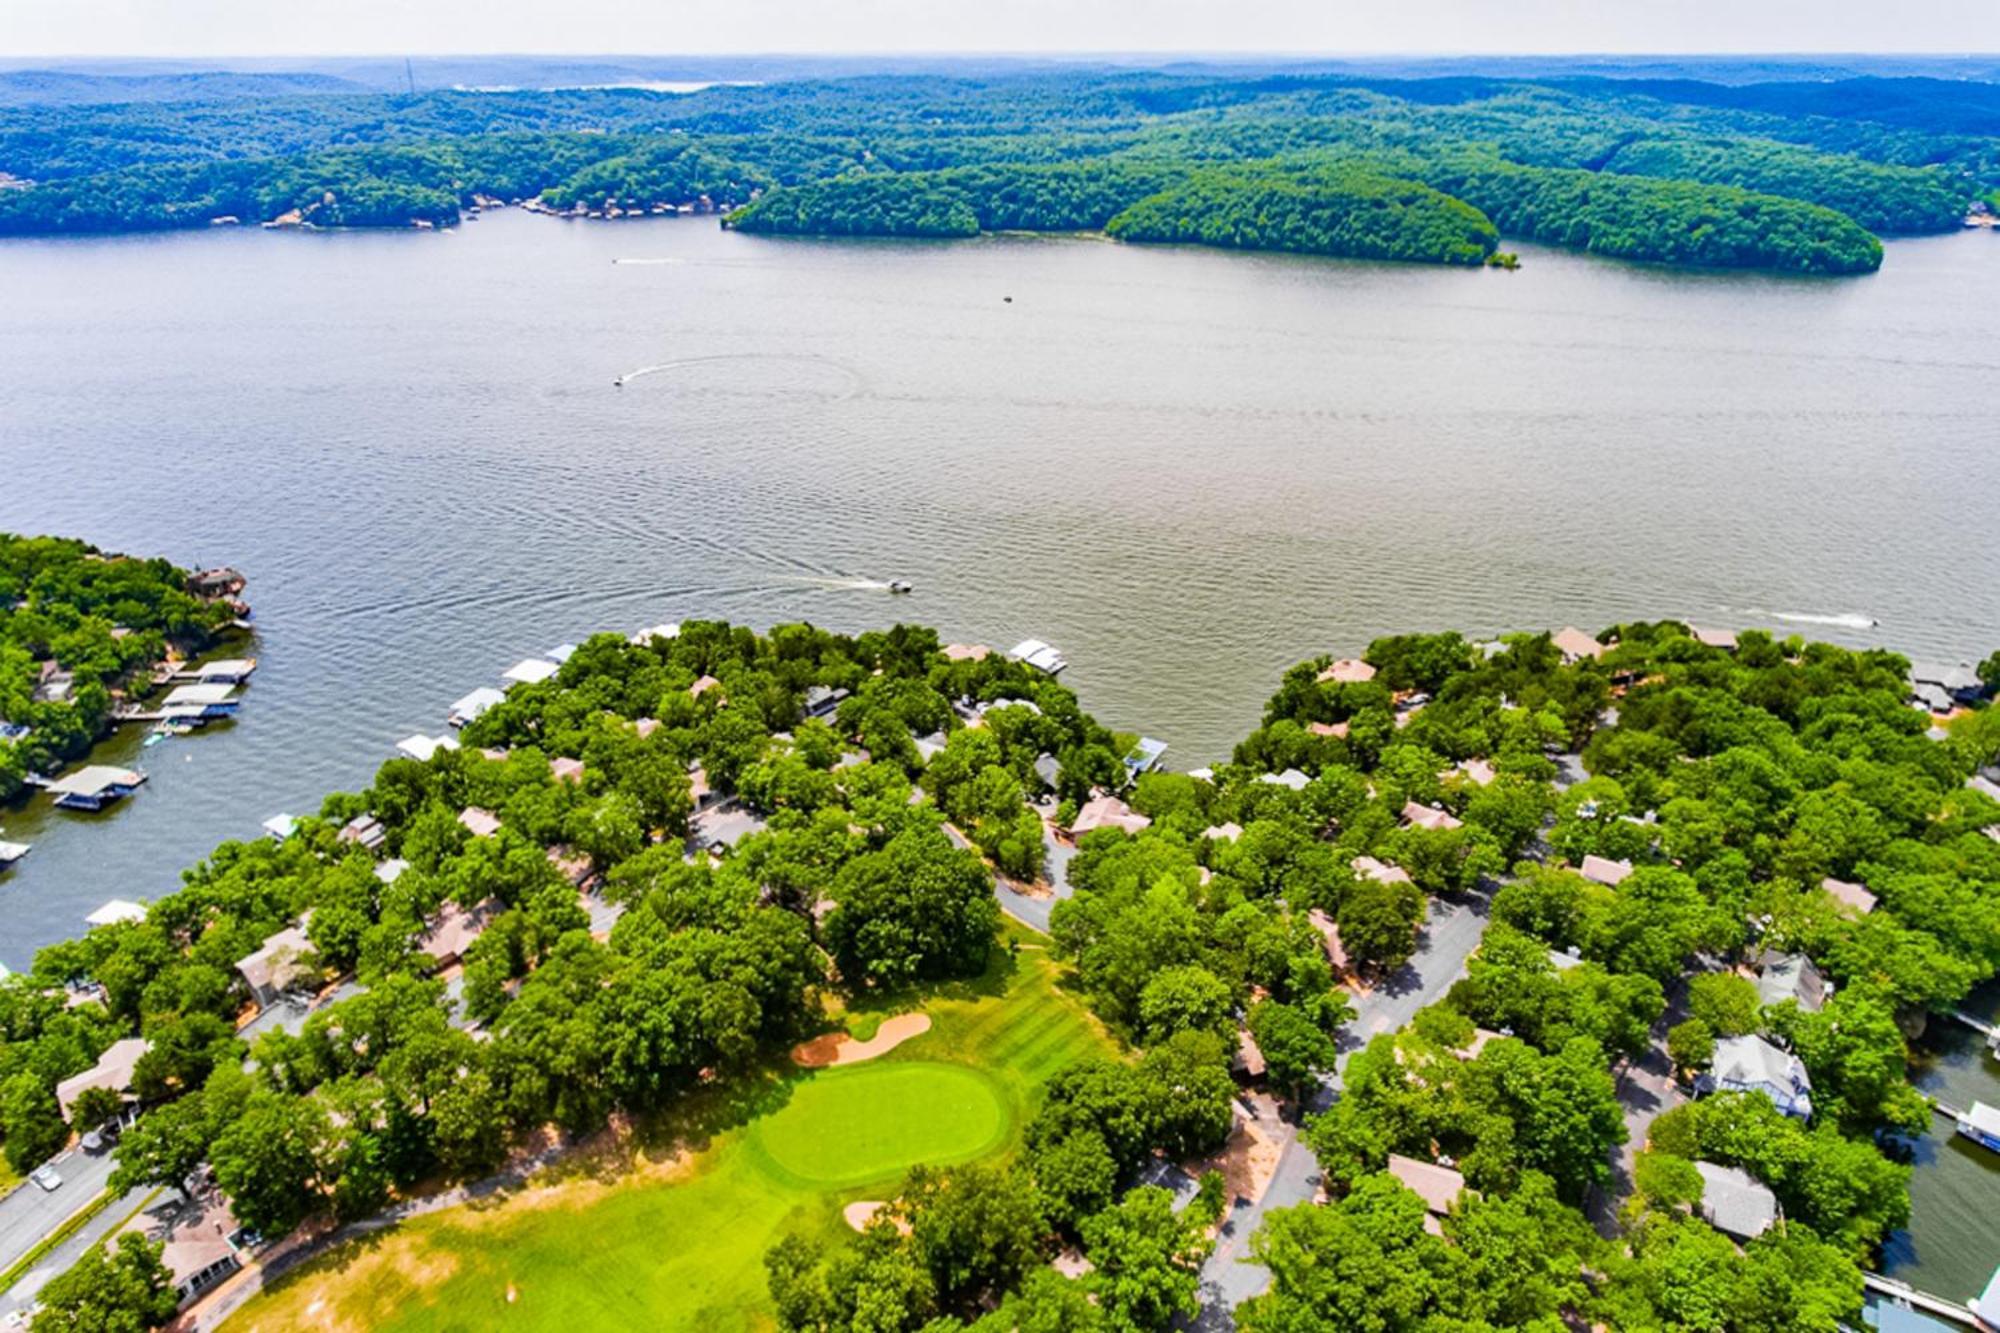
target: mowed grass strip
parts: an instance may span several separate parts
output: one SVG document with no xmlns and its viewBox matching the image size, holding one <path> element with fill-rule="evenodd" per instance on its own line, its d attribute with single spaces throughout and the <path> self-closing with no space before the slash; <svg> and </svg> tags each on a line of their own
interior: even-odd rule
<svg viewBox="0 0 2000 1333">
<path fill-rule="evenodd" d="M 765 1249 L 789 1229 L 842 1235 L 839 1208 L 855 1198 L 881 1197 L 910 1165 L 972 1160 L 1013 1150 L 1045 1079 L 1072 1060 L 1114 1050 L 1099 1024 L 1056 985 L 1057 969 L 1033 934 L 1011 926 L 986 975 L 901 1004 L 931 1014 L 933 1028 L 872 1062 L 795 1075 L 743 1099 L 759 1112 L 698 1140 L 700 1148 L 671 1166 L 635 1161 L 594 1175 L 576 1172 L 495 1200 L 429 1215 L 337 1249 L 283 1280 L 228 1321 L 228 1330 L 449 1333 L 501 1327 L 574 1333 L 635 1328 L 733 1332 L 773 1326 L 761 1259 Z"/>
</svg>

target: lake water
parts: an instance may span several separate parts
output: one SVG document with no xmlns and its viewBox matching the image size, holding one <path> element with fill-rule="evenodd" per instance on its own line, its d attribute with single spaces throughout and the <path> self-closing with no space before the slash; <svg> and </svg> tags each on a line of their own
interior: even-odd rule
<svg viewBox="0 0 2000 1333">
<path fill-rule="evenodd" d="M 0 525 L 247 571 L 262 663 L 239 724 L 142 752 L 153 781 L 121 809 L 96 819 L 0 810 L 0 829 L 37 847 L 0 885 L 0 961 L 19 967 L 109 897 L 154 898 L 218 841 L 364 781 L 401 735 L 442 729 L 446 704 L 520 658 L 598 630 L 702 616 L 856 629 L 904 616 L 1002 647 L 1034 634 L 1062 647 L 1084 703 L 1109 724 L 1166 738 L 1181 767 L 1224 758 L 1289 663 L 1402 629 L 1499 630 L 1666 615 L 1796 630 L 1957 660 L 2000 647 L 2000 476 L 1990 444 L 2000 409 L 2000 236 L 1971 234 L 1893 243 L 1879 275 L 1838 281 L 1669 273 L 1524 247 L 1522 272 L 1470 272 L 1024 238 L 929 244 L 786 241 L 722 233 L 709 218 L 577 225 L 506 212 L 446 234 L 277 235 L 258 231 L 0 244 Z M 1927 1277 L 1939 1250 L 1964 1255 L 1940 1289 L 1957 1297 L 2000 1256 L 2000 1203 L 1990 1162 L 1938 1170 L 1962 1206 L 1945 1240 L 1917 1246 Z M 876 586 L 894 577 L 918 587 L 902 600 Z"/>
</svg>

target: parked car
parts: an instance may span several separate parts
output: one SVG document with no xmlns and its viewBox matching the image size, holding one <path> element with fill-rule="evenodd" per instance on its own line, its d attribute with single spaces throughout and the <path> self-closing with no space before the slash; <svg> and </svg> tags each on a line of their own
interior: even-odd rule
<svg viewBox="0 0 2000 1333">
<path fill-rule="evenodd" d="M 33 1171 L 30 1178 L 39 1187 L 47 1192 L 53 1192 L 63 1184 L 63 1178 L 52 1164 L 44 1164 Z"/>
</svg>

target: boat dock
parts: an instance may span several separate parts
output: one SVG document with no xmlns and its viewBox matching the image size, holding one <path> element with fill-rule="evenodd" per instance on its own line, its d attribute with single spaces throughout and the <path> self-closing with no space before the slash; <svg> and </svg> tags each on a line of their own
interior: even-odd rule
<svg viewBox="0 0 2000 1333">
<path fill-rule="evenodd" d="M 1981 1330 L 1986 1329 L 1971 1301 L 1956 1302 L 1919 1290 L 1901 1281 L 1870 1272 L 1863 1272 L 1864 1287 L 1888 1302 L 1944 1319 L 1970 1329 Z"/>
<path fill-rule="evenodd" d="M 1986 1022 L 1961 1010 L 1954 1009 L 1948 1012 L 1949 1017 L 1979 1033 L 1986 1041 L 1989 1050 L 2000 1058 L 2000 1026 Z"/>
<path fill-rule="evenodd" d="M 1957 1133 L 1990 1150 L 2000 1153 L 2000 1109 L 1981 1102 L 1975 1102 L 1969 1110 L 1963 1110 L 1938 1101 L 1934 1106 L 1935 1113 L 1954 1121 Z"/>
</svg>

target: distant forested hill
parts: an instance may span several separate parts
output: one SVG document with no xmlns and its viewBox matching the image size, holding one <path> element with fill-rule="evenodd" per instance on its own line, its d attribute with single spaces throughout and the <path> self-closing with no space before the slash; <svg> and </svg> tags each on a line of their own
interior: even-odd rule
<svg viewBox="0 0 2000 1333">
<path fill-rule="evenodd" d="M 1734 83 L 1565 76 L 1542 80 L 1466 75 L 1412 79 L 1264 70 L 1243 74 L 1022 68 L 961 78 L 929 73 L 717 87 L 680 95 L 621 88 L 396 95 L 338 93 L 21 107 L 0 119 L 0 171 L 28 184 L 0 191 L 0 234 L 129 231 L 288 219 L 319 226 L 451 225 L 477 195 L 600 217 L 685 205 L 741 210 L 732 224 L 761 232 L 957 236 L 994 229 L 1101 230 L 1123 237 L 1457 263 L 1487 256 L 1504 234 L 1636 260 L 1822 273 L 1864 272 L 1880 263 L 1878 236 L 1954 229 L 1971 201 L 2000 187 L 2000 85 L 1924 78 Z"/>
</svg>

